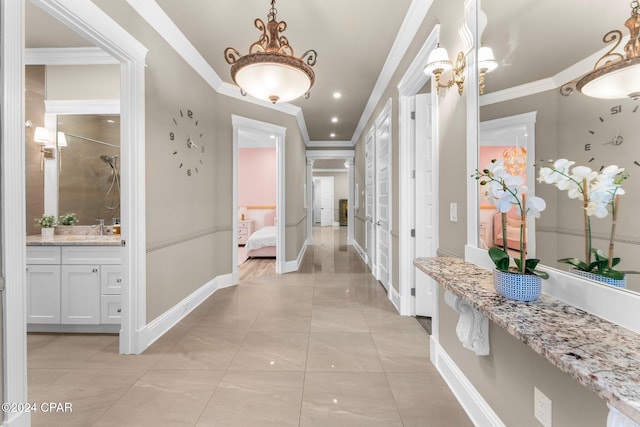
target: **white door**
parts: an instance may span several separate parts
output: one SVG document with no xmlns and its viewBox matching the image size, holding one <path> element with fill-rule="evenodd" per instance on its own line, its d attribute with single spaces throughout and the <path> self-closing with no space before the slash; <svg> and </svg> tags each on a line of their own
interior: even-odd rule
<svg viewBox="0 0 640 427">
<path fill-rule="evenodd" d="M 415 224 L 416 236 L 415 240 L 415 257 L 436 257 L 436 206 L 435 202 L 436 192 L 436 179 L 435 170 L 437 154 L 434 145 L 432 127 L 432 107 L 430 93 L 415 96 L 415 167 L 416 174 L 415 185 Z M 415 276 L 416 295 L 415 299 L 416 315 L 430 317 L 434 315 L 436 282 L 425 274 L 418 272 Z"/>
<path fill-rule="evenodd" d="M 365 181 L 365 203 L 366 210 L 365 214 L 366 222 L 366 231 L 365 248 L 367 255 L 367 259 L 368 265 L 373 275 L 377 277 L 375 259 L 375 229 L 373 220 L 375 213 L 375 128 L 371 128 L 366 138 L 365 160 L 366 164 Z"/>
<path fill-rule="evenodd" d="M 334 210 L 334 181 L 333 177 L 313 177 L 314 187 L 314 223 L 320 222 L 321 227 L 331 226 L 333 224 Z"/>
<path fill-rule="evenodd" d="M 391 214 L 390 209 L 390 191 L 391 179 L 390 168 L 391 154 L 390 150 L 391 146 L 391 123 L 390 108 L 385 108 L 376 121 L 376 164 L 375 168 L 376 176 L 376 236 L 377 246 L 376 250 L 377 256 L 377 278 L 388 291 L 390 274 L 390 258 L 391 250 L 390 227 Z"/>
</svg>

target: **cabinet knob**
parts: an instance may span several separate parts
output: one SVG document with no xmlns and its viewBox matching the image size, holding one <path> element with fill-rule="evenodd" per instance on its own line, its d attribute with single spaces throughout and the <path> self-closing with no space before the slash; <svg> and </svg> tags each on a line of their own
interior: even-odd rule
<svg viewBox="0 0 640 427">
<path fill-rule="evenodd" d="M 117 311 L 119 313 L 121 313 L 121 308 L 118 308 Z"/>
<path fill-rule="evenodd" d="M 116 281 L 117 283 L 121 283 L 122 281 L 121 277 L 120 279 L 119 277 Z"/>
<path fill-rule="evenodd" d="M 93 268 L 92 272 L 95 273 L 99 272 L 98 271 L 98 269 L 97 268 Z"/>
</svg>

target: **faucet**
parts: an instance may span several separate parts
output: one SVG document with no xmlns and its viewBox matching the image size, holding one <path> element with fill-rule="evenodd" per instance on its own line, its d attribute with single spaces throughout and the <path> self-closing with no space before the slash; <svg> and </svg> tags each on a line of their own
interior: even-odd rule
<svg viewBox="0 0 640 427">
<path fill-rule="evenodd" d="M 99 235 L 101 235 L 101 237 L 104 233 L 104 220 L 105 219 L 101 218 L 99 220 L 98 218 L 99 224 L 98 223 L 99 231 Z"/>
</svg>

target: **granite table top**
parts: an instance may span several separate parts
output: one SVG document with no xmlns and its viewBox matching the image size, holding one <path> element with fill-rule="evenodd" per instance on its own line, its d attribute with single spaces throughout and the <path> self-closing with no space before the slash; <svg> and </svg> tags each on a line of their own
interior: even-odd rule
<svg viewBox="0 0 640 427">
<path fill-rule="evenodd" d="M 51 237 L 43 237 L 40 235 L 32 235 L 26 237 L 26 246 L 122 246 L 121 235 L 57 235 L 57 234 Z"/>
<path fill-rule="evenodd" d="M 523 302 L 513 301 L 501 296 L 493 289 L 493 273 L 455 257 L 437 257 L 433 258 L 419 258 L 413 261 L 416 267 L 437 281 L 441 286 L 457 295 L 557 367 L 634 421 L 640 424 L 640 335 L 634 332 L 543 294 L 535 302 Z"/>
</svg>

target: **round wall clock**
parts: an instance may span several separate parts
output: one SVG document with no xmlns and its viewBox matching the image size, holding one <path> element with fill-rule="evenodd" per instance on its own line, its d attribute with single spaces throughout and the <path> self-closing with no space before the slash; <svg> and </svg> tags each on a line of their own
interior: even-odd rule
<svg viewBox="0 0 640 427">
<path fill-rule="evenodd" d="M 191 109 L 179 109 L 179 114 L 172 118 L 172 126 L 168 136 L 172 156 L 176 158 L 178 168 L 184 171 L 188 177 L 199 173 L 199 167 L 204 166 L 203 157 L 205 152 L 204 139 L 204 134 L 199 126 L 199 122 Z"/>
<path fill-rule="evenodd" d="M 615 164 L 628 170 L 633 166 L 640 166 L 640 139 L 638 135 L 638 124 L 640 120 L 640 103 L 624 100 L 619 100 L 602 114 L 598 116 L 587 128 L 587 141 L 584 145 L 584 151 L 586 155 L 586 160 L 591 168 L 597 171 L 611 164 Z"/>
</svg>

